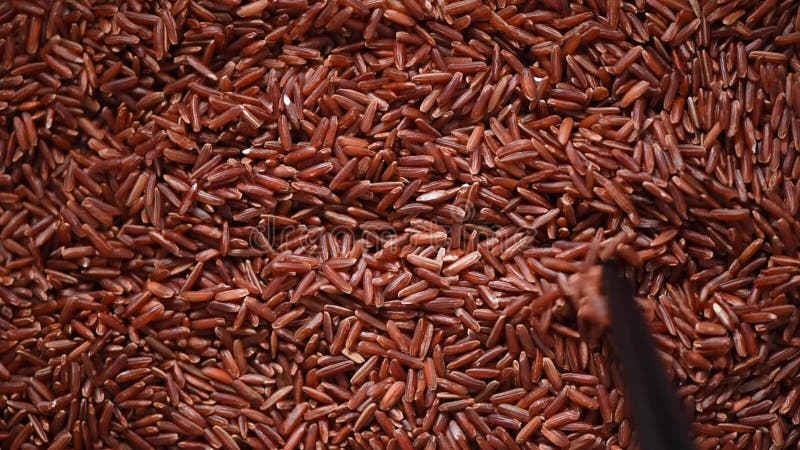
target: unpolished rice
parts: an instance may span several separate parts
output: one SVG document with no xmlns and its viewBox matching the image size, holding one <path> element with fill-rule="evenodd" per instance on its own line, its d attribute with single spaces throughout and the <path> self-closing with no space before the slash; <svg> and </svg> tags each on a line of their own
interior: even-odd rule
<svg viewBox="0 0 800 450">
<path fill-rule="evenodd" d="M 408 449 L 529 448 L 629 448 L 636 443 L 612 349 L 602 331 L 608 315 L 597 285 L 597 262 L 617 258 L 628 265 L 663 360 L 686 408 L 698 449 L 795 448 L 800 442 L 798 326 L 800 167 L 800 77 L 797 73 L 800 14 L 797 2 L 629 1 L 414 0 L 71 1 L 0 1 L 0 357 L 0 448 L 168 448 L 393 448 Z"/>
</svg>

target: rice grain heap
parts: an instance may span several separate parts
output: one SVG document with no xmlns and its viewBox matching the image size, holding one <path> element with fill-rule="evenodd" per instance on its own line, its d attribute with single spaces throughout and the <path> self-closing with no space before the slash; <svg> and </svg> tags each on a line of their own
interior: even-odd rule
<svg viewBox="0 0 800 450">
<path fill-rule="evenodd" d="M 800 339 L 798 332 L 800 165 L 800 8 L 795 0 L 256 0 L 96 1 L 78 0 L 4 0 L 0 4 L 0 445 L 4 449 L 430 449 L 636 449 L 608 339 L 587 332 L 583 319 L 602 319 L 602 306 L 586 301 L 578 312 L 568 297 L 571 277 L 610 257 L 625 261 L 637 283 L 657 344 L 689 414 L 698 449 L 795 448 L 800 440 Z"/>
</svg>

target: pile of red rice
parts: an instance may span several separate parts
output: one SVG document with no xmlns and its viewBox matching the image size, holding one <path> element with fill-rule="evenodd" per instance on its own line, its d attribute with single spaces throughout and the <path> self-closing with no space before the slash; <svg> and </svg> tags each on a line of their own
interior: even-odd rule
<svg viewBox="0 0 800 450">
<path fill-rule="evenodd" d="M 800 313 L 796 306 L 800 281 L 800 57 L 800 8 L 795 0 L 215 0 L 139 1 L 7 0 L 0 4 L 0 445 L 4 449 L 238 449 L 616 449 L 636 447 L 608 340 L 585 332 L 582 319 L 602 319 L 602 304 L 572 304 L 569 277 L 607 258 L 624 260 L 637 280 L 662 357 L 692 420 L 699 449 L 795 448 L 800 440 Z"/>
</svg>

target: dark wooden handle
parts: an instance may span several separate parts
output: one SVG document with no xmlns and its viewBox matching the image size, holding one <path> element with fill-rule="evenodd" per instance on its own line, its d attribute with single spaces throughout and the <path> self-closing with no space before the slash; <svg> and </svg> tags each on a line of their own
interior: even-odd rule
<svg viewBox="0 0 800 450">
<path fill-rule="evenodd" d="M 613 341 L 617 360 L 622 364 L 625 397 L 629 410 L 634 416 L 630 418 L 639 438 L 642 450 L 687 450 L 694 449 L 689 433 L 689 429 L 681 413 L 675 390 L 669 381 L 657 352 L 655 344 L 642 314 L 635 302 L 633 285 L 624 275 L 623 267 L 616 262 L 604 264 L 603 277 L 603 289 L 608 300 L 611 316 Z"/>
</svg>

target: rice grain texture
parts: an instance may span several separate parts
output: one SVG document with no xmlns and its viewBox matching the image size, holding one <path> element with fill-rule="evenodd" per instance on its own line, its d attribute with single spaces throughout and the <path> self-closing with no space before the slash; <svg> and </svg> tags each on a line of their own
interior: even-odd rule
<svg viewBox="0 0 800 450">
<path fill-rule="evenodd" d="M 593 285 L 576 290 L 602 260 L 619 259 L 627 265 L 669 375 L 679 391 L 698 449 L 796 448 L 800 442 L 800 356 L 798 292 L 800 285 L 800 58 L 800 9 L 794 0 L 741 1 L 673 0 L 165 0 L 161 1 L 9 0 L 0 3 L 0 447 L 11 449 L 446 449 L 637 449 L 611 344 L 596 327 L 608 320 L 601 297 Z"/>
</svg>

